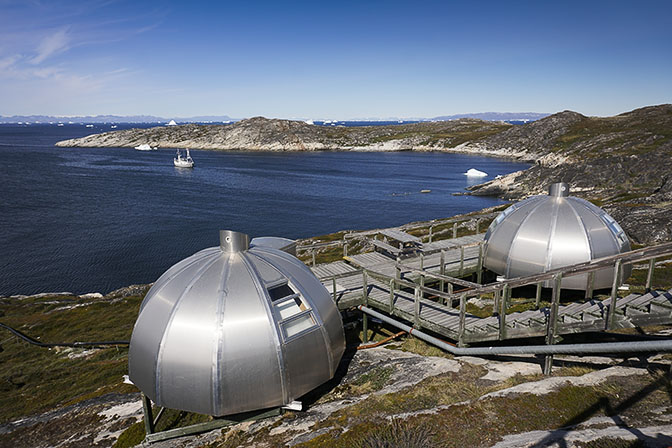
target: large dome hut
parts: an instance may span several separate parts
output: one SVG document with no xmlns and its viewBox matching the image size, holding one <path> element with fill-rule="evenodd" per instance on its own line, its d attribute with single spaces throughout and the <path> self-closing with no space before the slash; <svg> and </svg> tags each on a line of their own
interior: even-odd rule
<svg viewBox="0 0 672 448">
<path fill-rule="evenodd" d="M 129 354 L 129 377 L 138 388 L 159 406 L 218 416 L 286 405 L 333 377 L 345 348 L 344 333 L 340 314 L 326 289 L 301 261 L 279 248 L 287 246 L 287 240 L 270 238 L 249 241 L 248 235 L 230 231 L 220 231 L 220 246 L 202 250 L 171 267 L 157 280 L 143 301 L 132 335 Z"/>
</svg>

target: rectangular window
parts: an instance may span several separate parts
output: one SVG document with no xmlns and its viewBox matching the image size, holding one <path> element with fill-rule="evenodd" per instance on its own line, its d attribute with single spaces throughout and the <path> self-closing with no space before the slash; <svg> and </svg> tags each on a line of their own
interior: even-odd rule
<svg viewBox="0 0 672 448">
<path fill-rule="evenodd" d="M 307 313 L 301 315 L 296 318 L 286 321 L 282 322 L 282 326 L 285 338 L 287 339 L 305 330 L 315 326 L 315 321 L 311 313 Z"/>
<path fill-rule="evenodd" d="M 283 320 L 295 315 L 301 312 L 302 310 L 299 304 L 297 304 L 297 301 L 290 299 L 276 304 L 276 308 L 278 311 L 281 319 Z"/>
</svg>

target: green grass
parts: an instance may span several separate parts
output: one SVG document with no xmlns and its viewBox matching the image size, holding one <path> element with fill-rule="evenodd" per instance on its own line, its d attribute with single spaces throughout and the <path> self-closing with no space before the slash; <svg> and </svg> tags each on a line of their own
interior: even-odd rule
<svg viewBox="0 0 672 448">
<path fill-rule="evenodd" d="M 652 289 L 668 289 L 672 288 L 672 263 L 668 263 L 655 267 L 652 281 Z M 646 280 L 648 273 L 648 268 L 646 269 L 633 269 L 631 276 L 627 279 L 627 283 L 631 286 L 631 291 L 636 292 L 643 292 L 646 284 Z"/>
<path fill-rule="evenodd" d="M 0 422 L 6 422 L 19 417 L 73 404 L 83 400 L 114 392 L 129 393 L 138 390 L 122 382 L 122 376 L 127 374 L 127 348 L 122 346 L 92 350 L 87 356 L 67 357 L 83 353 L 83 349 L 43 348 L 27 344 L 3 330 L 0 363 L 3 367 L 0 371 Z M 0 300 L 0 309 L 2 322 L 44 342 L 100 341 L 105 340 L 129 340 L 142 297 L 134 296 L 113 302 L 105 299 L 93 301 L 90 305 L 67 309 L 59 308 L 85 301 L 84 299 L 43 298 L 30 300 L 4 299 Z"/>
</svg>

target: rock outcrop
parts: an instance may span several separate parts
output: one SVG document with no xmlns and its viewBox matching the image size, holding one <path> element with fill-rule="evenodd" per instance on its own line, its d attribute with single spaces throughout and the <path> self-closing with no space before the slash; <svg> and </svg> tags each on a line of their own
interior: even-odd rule
<svg viewBox="0 0 672 448">
<path fill-rule="evenodd" d="M 513 125 L 473 119 L 464 119 L 442 122 L 428 122 L 386 126 L 338 127 L 318 126 L 296 121 L 256 117 L 225 125 L 201 125 L 191 124 L 167 127 L 156 127 L 145 129 L 134 129 L 108 132 L 59 142 L 55 145 L 62 147 L 134 147 L 145 143 L 153 147 L 222 150 L 268 151 L 362 150 L 426 150 L 453 147 L 475 138 L 495 134 Z"/>
<path fill-rule="evenodd" d="M 606 209 L 623 227 L 635 243 L 648 244 L 672 240 L 672 154 L 672 104 L 644 108 L 610 118 L 589 118 L 565 112 L 531 123 L 540 128 L 546 128 L 547 132 L 538 135 L 539 141 L 546 145 L 545 152 L 530 169 L 514 173 L 470 188 L 471 195 L 494 195 L 515 201 L 537 194 L 544 194 L 549 184 L 560 181 L 568 182 L 572 188 L 572 194 L 586 199 Z M 506 144 L 503 134 L 523 134 L 526 130 L 512 129 L 489 138 L 483 144 L 489 147 Z M 529 153 L 541 153 L 533 138 L 519 137 L 516 141 Z"/>
</svg>

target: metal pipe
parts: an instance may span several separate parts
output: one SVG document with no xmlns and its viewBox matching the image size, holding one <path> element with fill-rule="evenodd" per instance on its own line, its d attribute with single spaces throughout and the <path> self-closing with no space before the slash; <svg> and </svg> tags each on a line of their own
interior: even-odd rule
<svg viewBox="0 0 672 448">
<path fill-rule="evenodd" d="M 672 352 L 672 339 L 649 341 L 639 341 L 604 343 L 596 343 L 553 345 L 512 346 L 494 347 L 457 347 L 389 317 L 372 309 L 359 305 L 359 310 L 380 320 L 407 332 L 418 338 L 438 347 L 452 354 L 459 356 L 517 355 L 522 354 L 581 354 L 614 353 L 655 352 Z"/>
</svg>

